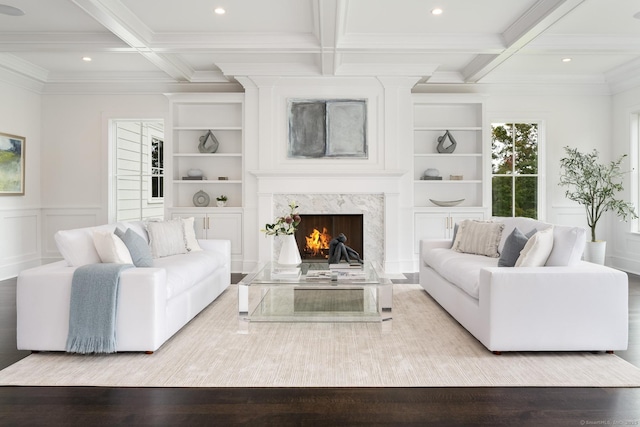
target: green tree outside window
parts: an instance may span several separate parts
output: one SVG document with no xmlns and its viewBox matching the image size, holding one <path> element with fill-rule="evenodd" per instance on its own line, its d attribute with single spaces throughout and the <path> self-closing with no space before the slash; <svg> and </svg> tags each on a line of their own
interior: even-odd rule
<svg viewBox="0 0 640 427">
<path fill-rule="evenodd" d="M 491 128 L 492 132 L 492 215 L 505 217 L 519 216 L 537 219 L 538 211 L 538 125 L 534 123 L 494 123 Z"/>
</svg>

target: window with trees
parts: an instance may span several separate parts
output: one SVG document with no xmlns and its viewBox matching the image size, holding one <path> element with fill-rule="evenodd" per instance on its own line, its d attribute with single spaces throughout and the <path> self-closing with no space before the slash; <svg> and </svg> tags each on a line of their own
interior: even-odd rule
<svg viewBox="0 0 640 427">
<path fill-rule="evenodd" d="M 539 165 L 539 152 L 538 137 L 539 125 L 535 123 L 492 123 L 491 127 L 492 135 L 492 215 L 505 217 L 520 216 L 538 219 Z"/>
</svg>

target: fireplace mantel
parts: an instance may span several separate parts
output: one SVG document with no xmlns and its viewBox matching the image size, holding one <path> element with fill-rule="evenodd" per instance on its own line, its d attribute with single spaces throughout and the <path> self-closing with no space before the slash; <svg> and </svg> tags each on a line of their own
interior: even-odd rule
<svg viewBox="0 0 640 427">
<path fill-rule="evenodd" d="M 259 178 L 273 179 L 274 178 L 324 178 L 328 177 L 343 178 L 355 178 L 359 177 L 368 178 L 374 177 L 385 178 L 398 178 L 406 174 L 407 170 L 350 170 L 328 169 L 326 170 L 287 170 L 289 171 L 277 170 L 249 171 L 250 173 Z"/>
</svg>

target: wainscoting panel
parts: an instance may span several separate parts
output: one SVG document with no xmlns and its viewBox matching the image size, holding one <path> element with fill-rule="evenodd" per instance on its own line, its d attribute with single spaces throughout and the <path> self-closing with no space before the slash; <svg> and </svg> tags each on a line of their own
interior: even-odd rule
<svg viewBox="0 0 640 427">
<path fill-rule="evenodd" d="M 54 238 L 55 233 L 60 230 L 65 230 L 78 228 L 96 226 L 104 223 L 100 218 L 103 216 L 101 208 L 96 207 L 94 208 L 47 208 L 42 210 L 43 222 L 43 262 L 51 262 L 62 258 L 57 248 Z"/>
<path fill-rule="evenodd" d="M 40 238 L 41 234 L 40 225 L 40 211 L 37 209 L 17 209 L 15 210 L 6 210 L 0 211 L 0 234 L 2 238 L 0 241 L 0 280 L 15 276 L 23 269 L 40 264 Z"/>
</svg>

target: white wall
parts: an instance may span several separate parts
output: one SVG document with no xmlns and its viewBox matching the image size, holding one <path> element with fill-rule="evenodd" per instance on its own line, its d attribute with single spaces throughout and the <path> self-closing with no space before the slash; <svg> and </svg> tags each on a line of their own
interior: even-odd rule
<svg viewBox="0 0 640 427">
<path fill-rule="evenodd" d="M 168 118 L 168 99 L 163 95 L 90 95 L 38 94 L 0 82 L 0 97 L 11 100 L 0 105 L 0 131 L 27 136 L 27 195 L 23 197 L 0 197 L 2 241 L 0 256 L 0 278 L 13 274 L 26 263 L 36 261 L 40 252 L 45 260 L 59 257 L 52 235 L 59 229 L 96 225 L 107 221 L 107 123 L 109 118 Z M 566 91 L 524 92 L 478 86 L 471 90 L 486 95 L 487 120 L 543 120 L 546 128 L 546 220 L 557 223 L 584 224 L 584 214 L 579 206 L 564 199 L 564 189 L 558 187 L 559 161 L 565 145 L 587 150 L 598 148 L 605 160 L 628 150 L 628 109 L 639 106 L 640 89 L 611 97 L 597 92 Z M 376 143 L 374 157 L 362 164 L 361 169 L 386 171 L 411 168 L 412 137 L 410 115 L 411 107 L 405 79 L 390 79 L 358 85 L 345 84 L 344 80 L 325 81 L 323 88 L 312 82 L 293 79 L 290 86 L 277 79 L 259 84 L 245 80 L 247 109 L 245 116 L 245 166 L 247 170 L 276 170 L 288 166 L 284 152 L 286 121 L 283 101 L 290 96 L 329 96 L 338 93 L 370 99 L 375 107 L 372 140 Z M 411 222 L 403 219 L 410 218 L 411 180 L 409 176 L 397 196 L 399 225 L 393 251 L 405 266 L 413 255 Z M 640 237 L 629 234 L 611 218 L 598 230 L 603 239 L 615 241 L 608 256 L 618 264 L 640 254 Z M 245 236 L 255 245 L 250 236 L 258 236 L 259 198 L 255 176 L 247 174 L 245 184 Z M 253 260 L 258 260 L 258 250 L 248 256 Z"/>
<path fill-rule="evenodd" d="M 43 133 L 42 156 L 42 174 L 43 178 L 42 191 L 43 241 L 43 255 L 44 259 L 60 257 L 52 237 L 57 230 L 97 225 L 108 221 L 107 189 L 108 181 L 108 119 L 167 119 L 168 101 L 164 95 L 97 95 L 42 95 L 43 111 L 42 125 Z"/>
<path fill-rule="evenodd" d="M 622 195 L 627 199 L 636 203 L 636 213 L 638 213 L 638 196 L 639 183 L 638 163 L 637 130 L 637 125 L 633 133 L 631 121 L 632 115 L 640 114 L 640 86 L 615 95 L 612 102 L 612 135 L 609 139 L 612 156 L 616 158 L 623 154 L 629 154 L 628 160 L 625 164 L 630 171 L 632 166 L 635 170 L 629 174 L 624 184 L 625 191 Z M 607 244 L 607 256 L 612 266 L 640 275 L 640 235 L 638 231 L 638 220 L 629 223 L 621 222 L 610 214 L 609 219 L 610 226 L 613 230 Z"/>
<path fill-rule="evenodd" d="M 40 253 L 40 214 L 39 210 L 41 190 L 40 150 L 41 146 L 41 103 L 40 96 L 34 92 L 0 81 L 0 132 L 25 137 L 25 196 L 0 196 L 0 279 L 15 276 L 20 270 L 39 263 Z"/>
<path fill-rule="evenodd" d="M 553 223 L 568 225 L 579 225 L 587 227 L 583 207 L 565 198 L 566 187 L 559 187 L 560 165 L 559 159 L 565 156 L 564 146 L 587 151 L 598 149 L 603 160 L 610 159 L 611 143 L 611 96 L 598 94 L 584 95 L 569 95 L 545 93 L 539 95 L 496 95 L 487 97 L 487 114 L 489 122 L 499 122 L 505 120 L 542 121 L 544 130 L 540 134 L 544 137 L 542 158 L 547 160 L 540 166 L 546 196 L 541 219 Z M 598 227 L 598 235 L 604 239 L 609 233 L 608 224 L 604 221 Z"/>
</svg>

